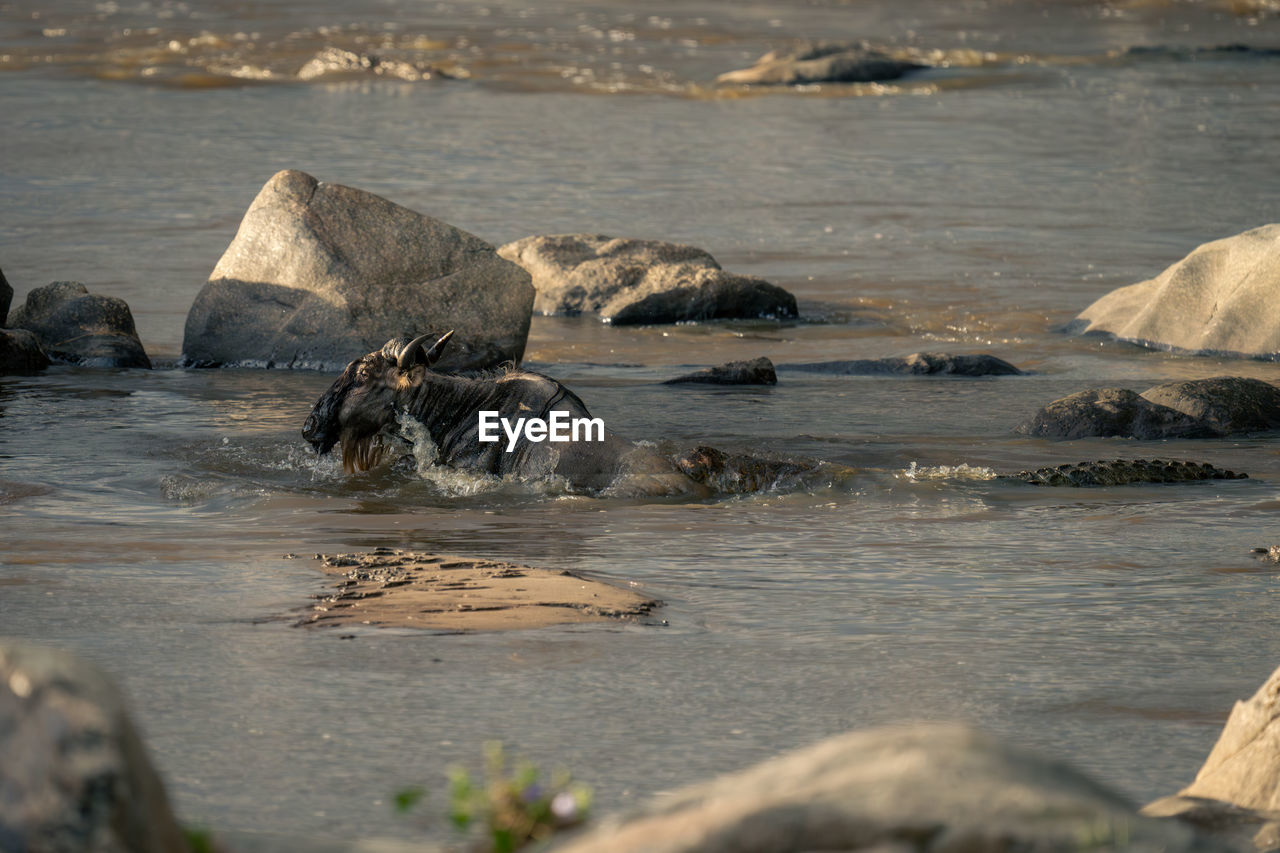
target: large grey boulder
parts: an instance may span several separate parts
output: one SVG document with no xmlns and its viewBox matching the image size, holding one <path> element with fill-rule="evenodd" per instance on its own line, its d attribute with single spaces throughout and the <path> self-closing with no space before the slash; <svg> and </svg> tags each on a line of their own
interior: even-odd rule
<svg viewBox="0 0 1280 853">
<path fill-rule="evenodd" d="M 961 725 L 921 725 L 876 729 L 843 735 L 764 763 L 662 797 L 633 815 L 610 821 L 553 849 L 559 853 L 582 853 L 607 850 L 616 853 L 774 853 L 853 850 L 967 852 L 1115 850 L 1168 851 L 1231 849 L 1229 845 L 1206 843 L 1189 825 L 1141 817 L 1127 801 L 1064 765 L 1043 760 L 1007 746 Z"/>
<path fill-rule="evenodd" d="M 50 360 L 34 334 L 28 331 L 19 329 L 0 329 L 0 375 L 33 373 L 49 366 Z"/>
<path fill-rule="evenodd" d="M 440 369 L 484 368 L 522 359 L 535 295 L 527 273 L 497 255 L 493 247 L 476 236 L 365 191 L 322 182 L 300 171 L 286 170 L 271 177 L 248 209 L 235 237 L 194 302 L 186 321 L 182 362 L 186 366 L 232 366 L 337 369 L 397 336 L 455 331 L 452 345 L 439 364 Z"/>
<path fill-rule="evenodd" d="M 571 234 L 531 236 L 500 247 L 499 254 L 529 270 L 538 293 L 534 309 L 544 315 L 598 314 L 602 320 L 615 324 L 655 324 L 730 318 L 789 318 L 797 316 L 796 298 L 785 290 L 758 277 L 727 273 L 710 254 L 693 246 L 657 241 L 617 238 L 600 235 Z"/>
<path fill-rule="evenodd" d="M 1019 375 L 1024 373 L 1009 362 L 989 354 L 959 354 L 919 352 L 902 357 L 781 364 L 778 369 L 838 375 L 925 375 L 986 376 Z"/>
<path fill-rule="evenodd" d="M 896 56 L 863 42 L 804 42 L 794 48 L 771 51 L 763 56 L 750 68 L 727 72 L 717 76 L 717 82 L 723 84 L 797 85 L 824 82 L 871 82 L 897 79 L 910 72 L 928 67 L 915 60 Z"/>
<path fill-rule="evenodd" d="M 1164 383 L 1139 393 L 1123 388 L 1088 389 L 1054 401 L 1014 429 L 1016 433 L 1040 437 L 1071 439 L 1086 437 L 1124 437 L 1140 439 L 1205 438 L 1280 428 L 1280 389 L 1260 380 L 1238 377 L 1215 378 Z"/>
<path fill-rule="evenodd" d="M 2 271 L 0 271 L 0 327 L 6 326 L 6 320 L 11 304 L 14 292 L 11 286 L 5 278 Z"/>
<path fill-rule="evenodd" d="M 33 332 L 51 359 L 89 367 L 127 367 L 150 368 L 151 364 L 139 339 L 131 312 L 124 300 L 114 297 L 92 294 L 81 282 L 59 281 L 32 290 L 27 296 L 25 303 L 13 312 L 9 326 Z"/>
<path fill-rule="evenodd" d="M 1202 245 L 1153 279 L 1114 290 L 1094 302 L 1079 315 L 1069 329 L 1076 332 L 1102 333 L 1145 346 L 1205 354 L 1228 354 L 1264 358 L 1280 358 L 1280 224 L 1272 224 Z"/>
<path fill-rule="evenodd" d="M 0 850 L 40 853 L 169 853 L 187 850 L 187 844 L 170 809 L 162 783 L 148 759 L 117 690 L 100 671 L 69 654 L 5 642 L 0 645 L 0 805 Z"/>
</svg>

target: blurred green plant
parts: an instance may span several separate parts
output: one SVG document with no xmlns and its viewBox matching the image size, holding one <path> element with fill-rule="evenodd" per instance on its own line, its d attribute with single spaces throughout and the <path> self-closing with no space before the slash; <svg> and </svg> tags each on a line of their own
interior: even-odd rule
<svg viewBox="0 0 1280 853">
<path fill-rule="evenodd" d="M 531 843 L 544 840 L 555 833 L 581 824 L 587 818 L 592 796 L 590 788 L 574 781 L 568 771 L 558 770 L 545 779 L 536 766 L 520 759 L 508 770 L 508 757 L 501 742 L 485 743 L 485 769 L 483 782 L 477 782 L 465 768 L 455 766 L 449 769 L 449 821 L 461 832 L 479 831 L 476 850 L 480 853 L 514 853 Z M 425 795 L 423 788 L 405 788 L 394 796 L 396 812 L 407 813 L 418 807 Z"/>
</svg>

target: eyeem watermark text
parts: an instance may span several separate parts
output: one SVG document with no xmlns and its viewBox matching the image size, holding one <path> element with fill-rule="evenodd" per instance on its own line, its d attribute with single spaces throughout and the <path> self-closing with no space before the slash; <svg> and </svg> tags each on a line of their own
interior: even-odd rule
<svg viewBox="0 0 1280 853">
<path fill-rule="evenodd" d="M 530 442 L 539 443 L 545 440 L 553 442 L 588 441 L 604 441 L 605 430 L 602 418 L 571 418 L 569 413 L 564 411 L 552 411 L 546 419 L 537 417 L 517 418 L 514 423 L 495 410 L 481 410 L 479 414 L 478 427 L 479 442 L 492 443 L 502 440 L 497 431 L 500 426 L 507 439 L 506 452 L 512 452 L 522 434 Z"/>
</svg>

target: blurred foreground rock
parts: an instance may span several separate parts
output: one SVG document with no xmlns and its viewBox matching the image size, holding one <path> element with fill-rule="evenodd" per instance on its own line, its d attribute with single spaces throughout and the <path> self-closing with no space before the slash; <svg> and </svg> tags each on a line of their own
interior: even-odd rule
<svg viewBox="0 0 1280 853">
<path fill-rule="evenodd" d="M 1068 328 L 1073 332 L 1102 333 L 1145 346 L 1214 355 L 1227 354 L 1261 358 L 1280 358 L 1280 224 L 1272 224 L 1202 245 L 1153 279 L 1113 290 L 1087 307 Z"/>
<path fill-rule="evenodd" d="M 454 341 L 438 366 L 442 370 L 486 368 L 523 358 L 534 295 L 527 272 L 498 256 L 493 247 L 478 237 L 364 191 L 319 181 L 308 174 L 288 169 L 270 178 L 245 214 L 236 235 L 193 304 L 186 321 L 182 361 L 185 366 L 286 367 L 336 370 L 394 337 L 455 331 Z"/>
<path fill-rule="evenodd" d="M 0 327 L 7 325 L 7 317 L 11 304 L 14 293 L 13 289 L 4 276 L 2 270 L 0 270 Z"/>
<path fill-rule="evenodd" d="M 123 299 L 93 294 L 80 282 L 58 281 L 32 290 L 27 296 L 25 303 L 14 311 L 10 320 L 10 327 L 33 332 L 50 359 L 87 367 L 123 367 L 150 368 L 151 364 L 139 339 L 130 309 Z"/>
<path fill-rule="evenodd" d="M 0 643 L 0 850 L 27 853 L 117 853 L 174 853 L 188 848 L 170 808 L 161 782 L 149 761 L 117 690 L 99 670 L 66 653 L 12 643 Z"/>
<path fill-rule="evenodd" d="M 602 822 L 596 829 L 554 848 L 559 853 L 639 853 L 789 853 L 803 851 L 947 851 L 951 853 L 1106 850 L 1175 851 L 1237 850 L 1228 841 L 1210 841 L 1185 824 L 1140 816 L 1128 802 L 1066 766 L 1020 752 L 962 725 L 918 725 L 875 729 L 839 736 L 747 769 L 658 798 L 636 814 Z"/>
<path fill-rule="evenodd" d="M 538 294 L 534 308 L 543 315 L 573 315 L 592 313 L 613 324 L 656 324 L 734 318 L 791 318 L 797 316 L 796 300 L 789 292 L 758 277 L 726 273 L 709 253 L 691 246 L 658 241 L 615 238 L 601 235 L 573 234 L 532 236 L 501 246 L 498 253 L 529 271 Z"/>
</svg>

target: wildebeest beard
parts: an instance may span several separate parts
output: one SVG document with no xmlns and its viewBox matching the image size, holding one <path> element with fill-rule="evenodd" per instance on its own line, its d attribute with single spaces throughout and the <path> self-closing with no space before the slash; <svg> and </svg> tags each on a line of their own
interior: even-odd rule
<svg viewBox="0 0 1280 853">
<path fill-rule="evenodd" d="M 540 374 L 512 369 L 480 374 L 451 374 L 431 370 L 450 338 L 446 334 L 427 351 L 422 348 L 427 335 L 410 341 L 404 338 L 389 340 L 383 348 L 352 362 L 314 406 L 302 433 L 321 455 L 341 444 L 343 465 L 346 472 L 366 471 L 380 463 L 397 437 L 406 439 L 400 428 L 405 417 L 423 426 L 435 446 L 437 462 L 455 467 L 474 468 L 494 475 L 545 473 L 545 463 L 539 464 L 532 457 L 549 449 L 522 440 L 512 452 L 506 452 L 506 440 L 490 443 L 479 442 L 479 411 L 495 411 L 514 422 L 517 418 L 544 417 L 554 408 L 578 417 L 591 417 L 581 399 L 556 381 Z"/>
</svg>

